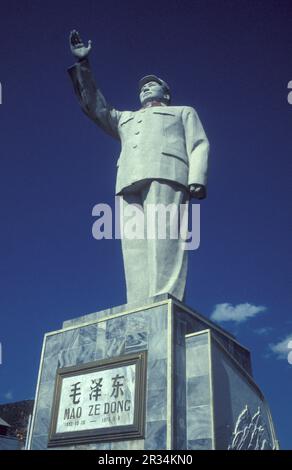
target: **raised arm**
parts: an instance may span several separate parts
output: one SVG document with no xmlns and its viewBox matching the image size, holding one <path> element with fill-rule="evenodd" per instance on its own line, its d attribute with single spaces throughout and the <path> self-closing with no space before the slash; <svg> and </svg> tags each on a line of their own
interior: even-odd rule
<svg viewBox="0 0 292 470">
<path fill-rule="evenodd" d="M 74 89 L 81 107 L 85 114 L 107 133 L 113 137 L 119 140 L 118 125 L 121 114 L 122 113 L 109 105 L 101 92 L 97 87 L 89 64 L 88 55 L 91 49 L 92 45 L 91 41 L 88 42 L 88 47 L 84 45 L 79 34 L 75 29 L 70 34 L 70 48 L 73 55 L 77 60 L 77 62 L 67 70 L 72 80 Z"/>
</svg>

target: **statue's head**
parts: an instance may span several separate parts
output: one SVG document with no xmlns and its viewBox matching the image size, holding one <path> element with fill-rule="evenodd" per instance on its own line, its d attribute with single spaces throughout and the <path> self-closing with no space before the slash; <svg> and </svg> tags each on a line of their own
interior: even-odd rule
<svg viewBox="0 0 292 470">
<path fill-rule="evenodd" d="M 168 105 L 170 104 L 170 89 L 167 83 L 154 75 L 149 75 L 142 78 L 139 82 L 139 89 L 140 93 L 139 95 L 142 106 L 145 106 L 148 102 L 153 101 L 158 101 Z"/>
</svg>

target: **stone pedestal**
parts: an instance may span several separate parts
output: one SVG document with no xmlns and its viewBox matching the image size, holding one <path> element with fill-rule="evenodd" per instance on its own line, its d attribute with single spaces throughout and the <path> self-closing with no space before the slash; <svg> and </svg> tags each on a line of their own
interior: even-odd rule
<svg viewBox="0 0 292 470">
<path fill-rule="evenodd" d="M 145 392 L 140 398 L 145 402 L 142 435 L 125 440 L 111 439 L 86 444 L 60 445 L 59 448 L 70 449 L 140 450 L 189 449 L 277 448 L 277 442 L 269 409 L 260 390 L 252 377 L 250 352 L 238 343 L 234 337 L 207 319 L 169 295 L 163 295 L 147 300 L 144 305 L 125 305 L 87 315 L 65 322 L 61 330 L 45 334 L 39 373 L 30 443 L 30 449 L 47 449 L 48 443 L 57 370 L 106 360 L 146 352 L 146 369 Z"/>
</svg>

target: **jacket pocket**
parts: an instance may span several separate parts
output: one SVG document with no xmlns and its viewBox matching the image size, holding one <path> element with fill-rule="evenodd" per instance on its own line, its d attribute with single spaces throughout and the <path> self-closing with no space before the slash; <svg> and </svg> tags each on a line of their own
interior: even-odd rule
<svg viewBox="0 0 292 470">
<path fill-rule="evenodd" d="M 133 115 L 132 117 L 128 117 L 128 118 L 119 123 L 119 127 L 121 127 L 128 123 L 129 122 L 134 119 Z"/>
<path fill-rule="evenodd" d="M 153 114 L 155 114 L 159 116 L 165 116 L 166 119 L 176 118 L 177 117 L 176 115 L 172 113 L 168 113 L 161 111 L 153 111 Z"/>
<path fill-rule="evenodd" d="M 169 117 L 176 117 L 176 114 L 164 111 L 153 111 L 153 114 L 164 116 Z"/>
<path fill-rule="evenodd" d="M 162 155 L 166 155 L 165 156 L 174 158 L 180 161 L 186 165 L 188 167 L 189 167 L 188 158 L 187 160 L 187 155 L 179 149 L 173 148 L 166 148 L 161 151 Z"/>
</svg>

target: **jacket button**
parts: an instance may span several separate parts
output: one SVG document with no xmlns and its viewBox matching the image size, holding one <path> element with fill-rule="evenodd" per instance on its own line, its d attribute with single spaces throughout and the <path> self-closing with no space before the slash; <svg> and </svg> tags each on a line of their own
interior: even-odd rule
<svg viewBox="0 0 292 470">
<path fill-rule="evenodd" d="M 138 147 L 137 145 L 133 145 L 133 149 L 134 149 Z"/>
<path fill-rule="evenodd" d="M 140 133 L 140 131 L 138 131 L 134 133 L 136 134 L 134 135 L 139 135 Z"/>
</svg>

